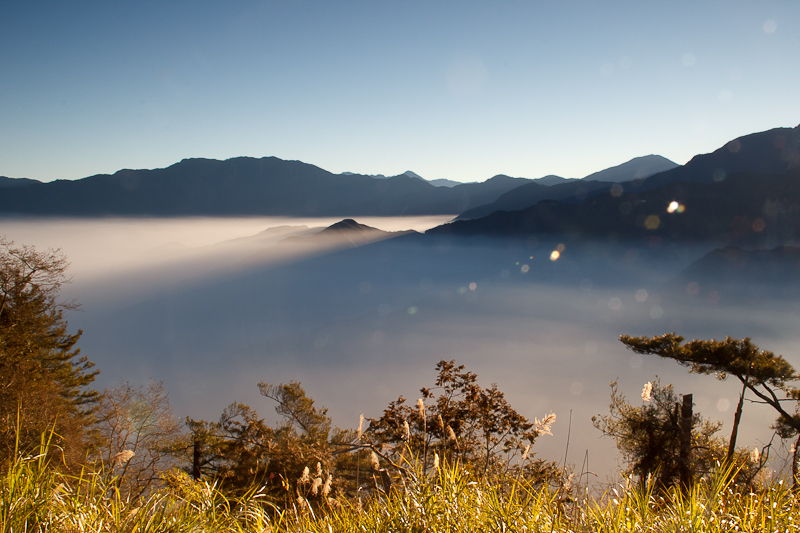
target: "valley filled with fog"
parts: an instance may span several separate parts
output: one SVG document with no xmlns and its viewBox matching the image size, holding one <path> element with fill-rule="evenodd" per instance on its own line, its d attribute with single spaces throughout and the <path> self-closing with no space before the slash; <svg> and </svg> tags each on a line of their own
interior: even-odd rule
<svg viewBox="0 0 800 533">
<path fill-rule="evenodd" d="M 311 399 L 329 408 L 335 425 L 355 428 L 360 414 L 377 418 L 389 402 L 402 395 L 414 403 L 422 386 L 433 386 L 437 361 L 454 359 L 478 375 L 481 386 L 496 383 L 515 409 L 531 420 L 553 411 L 559 416 L 551 436 L 540 436 L 533 449 L 542 458 L 563 461 L 569 431 L 569 461 L 580 469 L 588 451 L 589 468 L 603 481 L 617 467 L 615 444 L 592 427 L 591 415 L 608 414 L 609 382 L 615 379 L 631 404 L 638 405 L 643 384 L 658 377 L 681 393 L 693 393 L 696 413 L 724 423 L 720 436 L 727 437 L 739 389 L 737 382 L 692 375 L 672 361 L 632 354 L 618 340 L 619 335 L 659 335 L 673 331 L 687 338 L 751 337 L 761 348 L 782 354 L 799 368 L 797 314 L 791 301 L 765 300 L 745 305 L 734 298 L 693 297 L 691 288 L 673 283 L 678 274 L 714 246 L 632 245 L 621 242 L 563 242 L 543 240 L 496 240 L 412 234 L 375 236 L 370 244 L 347 237 L 320 238 L 316 233 L 341 219 L 196 218 L 184 219 L 29 219 L 3 219 L 0 233 L 20 244 L 62 249 L 71 262 L 72 281 L 61 294 L 82 304 L 79 311 L 69 311 L 70 330 L 83 329 L 80 350 L 101 369 L 95 388 L 114 387 L 123 379 L 137 385 L 153 379 L 163 381 L 177 416 L 214 419 L 233 401 L 247 403 L 268 420 L 274 420 L 273 404 L 259 395 L 256 383 L 300 381 Z M 739 446 L 764 445 L 769 439 L 773 410 L 749 403 L 745 408 Z M 420 233 L 453 217 L 357 218 L 357 222 L 386 231 L 416 230 Z"/>
</svg>

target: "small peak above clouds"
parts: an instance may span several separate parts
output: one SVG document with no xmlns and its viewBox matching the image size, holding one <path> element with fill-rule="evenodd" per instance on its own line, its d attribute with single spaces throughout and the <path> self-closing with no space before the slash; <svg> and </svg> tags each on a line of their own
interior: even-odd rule
<svg viewBox="0 0 800 533">
<path fill-rule="evenodd" d="M 330 250 L 345 248 L 353 248 L 407 234 L 417 232 L 413 230 L 397 231 L 385 231 L 359 223 L 353 219 L 343 219 L 314 234 L 306 236 L 290 236 L 282 242 L 289 244 L 318 247 L 320 251 L 325 249 Z"/>
<path fill-rule="evenodd" d="M 396 236 L 408 233 L 417 233 L 413 230 L 391 231 L 385 231 L 374 227 L 359 223 L 355 219 L 344 219 L 331 225 L 319 232 L 315 235 L 330 235 L 345 232 L 356 232 L 364 234 L 368 234 L 392 236 Z"/>
<path fill-rule="evenodd" d="M 357 230 L 362 231 L 371 230 L 380 231 L 375 228 L 361 224 L 352 219 L 344 219 L 331 225 L 324 229 L 321 233 L 328 232 L 332 232 L 348 230 Z"/>
</svg>

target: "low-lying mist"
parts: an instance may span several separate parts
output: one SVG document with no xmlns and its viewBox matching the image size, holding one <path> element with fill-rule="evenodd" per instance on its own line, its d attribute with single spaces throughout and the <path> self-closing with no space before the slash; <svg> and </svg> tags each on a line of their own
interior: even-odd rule
<svg viewBox="0 0 800 533">
<path fill-rule="evenodd" d="M 317 404 L 328 406 L 335 425 L 354 428 L 360 414 L 377 418 L 390 401 L 402 395 L 414 403 L 420 387 L 433 385 L 436 361 L 452 358 L 478 374 L 481 385 L 497 383 L 514 408 L 530 419 L 554 411 L 558 416 L 553 436 L 542 436 L 533 449 L 543 458 L 563 461 L 568 432 L 570 439 L 568 462 L 580 465 L 588 454 L 589 468 L 603 480 L 617 467 L 615 444 L 591 426 L 591 415 L 608 414 L 609 382 L 616 379 L 631 404 L 638 404 L 642 385 L 658 376 L 663 384 L 674 383 L 677 393 L 693 393 L 697 412 L 724 423 L 721 437 L 728 434 L 739 389 L 736 383 L 690 374 L 673 362 L 632 354 L 618 340 L 619 334 L 656 335 L 674 331 L 688 338 L 751 337 L 760 347 L 782 354 L 797 367 L 800 361 L 790 348 L 798 341 L 797 316 L 790 302 L 766 301 L 757 308 L 726 301 L 689 301 L 663 289 L 688 265 L 709 250 L 709 246 L 651 248 L 620 243 L 569 243 L 532 239 L 527 242 L 463 241 L 410 234 L 355 248 L 341 240 L 320 242 L 310 234 L 338 220 L 202 219 L 65 221 L 35 219 L 4 221 L 2 232 L 19 243 L 61 248 L 72 260 L 74 281 L 63 294 L 82 303 L 82 311 L 69 314 L 70 328 L 84 330 L 79 346 L 102 372 L 95 385 L 113 388 L 121 379 L 137 384 L 163 379 L 177 416 L 214 419 L 234 400 L 247 403 L 268 419 L 274 419 L 273 405 L 258 394 L 256 383 L 299 381 Z M 759 405 L 746 405 L 739 443 L 749 447 L 769 440 L 773 412 Z M 388 231 L 428 228 L 450 217 L 430 217 L 422 219 L 361 219 L 357 222 Z"/>
</svg>

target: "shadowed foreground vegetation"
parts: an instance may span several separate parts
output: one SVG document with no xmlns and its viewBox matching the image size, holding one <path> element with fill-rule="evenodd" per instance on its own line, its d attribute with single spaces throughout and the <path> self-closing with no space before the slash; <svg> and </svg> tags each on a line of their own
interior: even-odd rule
<svg viewBox="0 0 800 533">
<path fill-rule="evenodd" d="M 49 531 L 114 532 L 282 532 L 543 531 L 572 532 L 593 531 L 800 531 L 800 497 L 781 482 L 739 491 L 732 482 L 734 472 L 719 469 L 697 482 L 687 494 L 674 487 L 660 493 L 654 491 L 655 483 L 623 483 L 597 498 L 582 497 L 582 491 L 567 485 L 534 484 L 521 478 L 506 478 L 489 482 L 462 466 L 442 463 L 425 474 L 417 462 L 405 463 L 401 480 L 386 493 L 376 488 L 364 499 L 333 498 L 314 506 L 300 495 L 287 509 L 271 504 L 257 486 L 233 499 L 212 483 L 194 480 L 177 469 L 164 474 L 160 488 L 138 500 L 127 500 L 118 489 L 115 477 L 99 472 L 85 472 L 76 476 L 65 475 L 47 461 L 47 452 L 16 459 L 0 482 L 0 532 L 42 532 Z"/>
</svg>

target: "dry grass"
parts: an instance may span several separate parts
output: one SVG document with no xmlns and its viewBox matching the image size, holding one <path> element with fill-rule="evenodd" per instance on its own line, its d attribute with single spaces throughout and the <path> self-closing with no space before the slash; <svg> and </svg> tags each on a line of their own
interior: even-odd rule
<svg viewBox="0 0 800 533">
<path fill-rule="evenodd" d="M 603 531 L 616 532 L 678 531 L 707 532 L 755 531 L 799 531 L 800 499 L 781 481 L 752 491 L 739 491 L 731 484 L 732 472 L 721 471 L 700 481 L 687 495 L 675 490 L 658 496 L 651 487 L 618 486 L 601 498 L 576 501 L 576 496 L 546 483 L 533 484 L 522 479 L 486 482 L 463 466 L 443 464 L 424 475 L 413 461 L 388 495 L 377 489 L 360 501 L 334 500 L 315 508 L 301 500 L 290 509 L 280 509 L 266 500 L 257 488 L 232 501 L 213 483 L 194 481 L 181 472 L 166 473 L 162 487 L 145 498 L 134 502 L 122 498 L 113 477 L 102 472 L 86 472 L 74 478 L 61 473 L 42 455 L 18 457 L 0 481 L 0 531 L 5 532 L 177 532 L 263 532 L 290 533 L 459 531 L 464 533 L 495 531 L 565 532 Z"/>
</svg>

